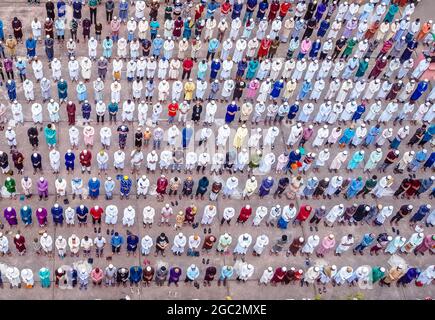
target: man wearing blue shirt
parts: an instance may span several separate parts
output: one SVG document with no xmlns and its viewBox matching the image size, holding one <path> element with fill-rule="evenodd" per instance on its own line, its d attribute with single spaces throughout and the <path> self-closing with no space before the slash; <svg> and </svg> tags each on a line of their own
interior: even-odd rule
<svg viewBox="0 0 435 320">
<path fill-rule="evenodd" d="M 258 0 L 247 0 L 247 6 L 243 20 L 243 24 L 245 24 L 247 20 L 251 19 L 251 18 L 256 7 L 258 2 Z"/>
<path fill-rule="evenodd" d="M 119 254 L 120 254 L 120 250 L 124 240 L 122 236 L 117 232 L 115 232 L 113 236 L 111 238 L 112 254 L 118 253 Z"/>
</svg>

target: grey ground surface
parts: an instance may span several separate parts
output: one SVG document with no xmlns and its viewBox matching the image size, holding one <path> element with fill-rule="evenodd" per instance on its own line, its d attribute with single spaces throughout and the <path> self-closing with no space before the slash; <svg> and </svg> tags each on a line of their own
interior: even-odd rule
<svg viewBox="0 0 435 320">
<path fill-rule="evenodd" d="M 277 267 L 282 265 L 306 268 L 304 257 L 268 256 L 268 248 L 261 258 L 252 256 L 249 250 L 246 260 L 255 266 L 255 274 L 246 284 L 231 280 L 227 287 L 218 287 L 215 281 L 211 287 L 198 289 L 180 283 L 180 287 L 152 287 L 131 290 L 127 288 L 93 288 L 91 283 L 87 291 L 58 289 L 53 286 L 49 289 L 42 289 L 37 281 L 33 289 L 10 289 L 6 282 L 4 290 L 0 290 L 0 299 L 118 299 L 128 294 L 133 299 L 222 299 L 227 296 L 237 299 L 314 299 L 318 291 L 316 285 L 302 288 L 298 284 L 279 287 L 259 287 L 257 281 L 267 266 Z M 376 284 L 373 289 L 363 290 L 356 287 L 328 287 L 328 292 L 321 295 L 322 299 L 348 299 L 360 293 L 366 299 L 420 299 L 434 295 L 433 285 L 425 288 L 419 288 L 412 284 L 405 288 L 398 288 L 394 285 L 390 288 L 382 288 Z M 218 222 L 225 206 L 234 206 L 237 215 L 244 202 L 237 199 L 223 200 L 220 196 L 217 202 L 218 214 L 213 223 L 212 232 L 217 236 L 227 231 L 233 235 L 233 248 L 240 233 L 249 231 L 255 243 L 256 236 L 264 232 L 269 236 L 271 244 L 282 235 L 282 230 L 275 228 L 267 228 L 263 222 L 259 228 L 251 227 L 250 222 L 245 226 L 220 226 Z M 172 227 L 159 227 L 155 225 L 150 229 L 143 229 L 142 224 L 142 208 L 147 205 L 156 207 L 156 221 L 163 203 L 159 202 L 153 196 L 138 201 L 134 196 L 127 200 L 119 200 L 119 186 L 113 202 L 118 206 L 121 217 L 124 208 L 128 205 L 133 205 L 136 209 L 136 222 L 130 230 L 141 238 L 148 233 L 154 240 L 161 231 L 166 232 L 171 243 L 176 233 Z M 53 271 L 59 266 L 72 263 L 76 258 L 67 257 L 62 261 L 58 258 L 38 257 L 30 251 L 24 256 L 19 256 L 12 242 L 12 237 L 16 231 L 15 227 L 9 237 L 13 256 L 0 258 L 2 262 L 22 268 L 29 267 L 35 272 L 35 280 L 39 280 L 36 274 L 40 267 L 47 266 Z M 30 20 L 35 16 L 45 18 L 45 7 L 29 7 L 23 0 L 12 2 L 3 0 L 0 4 L 0 14 L 6 29 L 10 29 L 10 21 L 13 16 L 21 17 L 24 27 L 25 38 L 31 31 Z M 55 201 L 53 193 L 55 176 L 51 173 L 48 160 L 48 149 L 41 135 L 39 151 L 45 158 L 45 175 L 49 180 L 51 195 L 47 202 L 39 202 L 35 196 L 30 200 L 1 200 L 1 209 L 11 205 L 18 210 L 25 202 L 35 210 L 39 206 L 50 208 Z M 348 252 L 341 257 L 336 257 L 331 254 L 325 257 L 327 261 L 338 266 L 349 265 L 356 267 L 365 264 L 386 266 L 390 255 L 369 256 L 368 252 L 363 256 L 355 256 Z M 376 234 L 384 231 L 391 233 L 391 229 L 387 221 L 384 227 L 376 228 L 367 225 L 351 226 L 339 226 L 329 229 L 320 224 L 318 234 L 322 238 L 332 231 L 338 240 L 345 234 L 354 233 L 358 242 L 363 234 L 372 229 Z M 30 106 L 24 99 L 24 94 L 19 90 L 18 97 L 23 106 L 26 122 L 24 127 L 20 126 L 16 129 L 19 150 L 29 157 L 26 151 L 30 149 L 26 133 L 28 127 L 32 124 Z M 54 241 L 60 233 L 65 239 L 75 232 L 81 239 L 84 235 L 95 236 L 91 223 L 85 228 L 54 227 L 49 218 L 50 223 L 46 230 L 52 236 Z M 194 258 L 185 256 L 175 257 L 169 251 L 164 261 L 171 265 L 179 265 L 184 271 L 193 261 L 203 270 L 207 267 L 200 262 L 204 256 Z M 59 136 L 60 140 L 58 149 L 62 156 L 69 147 L 68 130 L 66 119 L 65 105 L 63 104 Z M 127 257 L 124 247 L 120 255 L 112 257 L 114 266 L 129 266 L 141 264 L 144 258 L 140 256 Z M 330 200 L 297 200 L 297 206 L 307 203 L 315 207 L 325 204 L 328 209 L 339 202 L 347 205 L 354 201 L 347 201 L 340 197 Z M 415 11 L 413 18 L 419 17 L 424 21 L 432 17 L 434 4 L 430 1 L 424 1 Z M 412 254 L 405 257 L 408 264 L 425 267 L 434 262 L 433 256 L 428 255 L 416 257 Z M 270 208 L 278 202 L 283 206 L 289 202 L 283 198 L 277 201 L 270 197 L 260 200 L 255 196 L 249 201 L 254 208 L 261 204 Z M 285 232 L 291 239 L 302 235 L 306 238 L 312 233 L 306 224 L 301 227 L 290 226 Z M 210 258 L 210 265 L 221 266 L 232 262 L 232 256 L 219 256 L 213 251 L 205 257 Z M 18 228 L 26 238 L 29 248 L 33 238 L 38 235 L 39 227 L 35 225 L 25 229 L 20 222 Z M 281 124 L 282 143 L 278 143 L 274 151 L 277 156 L 284 150 L 290 125 Z M 55 46 L 55 56 L 61 60 L 65 68 L 62 72 L 64 77 L 68 78 L 66 49 Z M 384 197 L 376 202 L 383 204 L 393 204 L 397 208 L 408 201 Z M 401 233 L 407 238 L 414 232 L 405 219 L 400 226 Z M 104 207 L 108 204 L 101 195 L 97 202 L 89 199 L 83 201 L 88 207 L 96 203 Z M 33 176 L 30 160 L 28 157 L 25 161 L 25 172 L 36 182 L 38 176 Z M 203 208 L 208 204 L 208 200 L 198 201 L 194 200 L 198 208 L 198 222 L 202 215 Z M 99 125 L 94 122 L 96 132 L 93 155 L 99 150 Z M 109 154 L 112 165 L 113 153 L 117 148 L 117 137 L 114 133 Z M 186 225 L 182 230 L 186 237 L 197 231 L 203 238 L 202 227 L 194 231 Z M 108 263 L 105 258 L 94 258 L 94 266 L 106 267 Z M 184 198 L 174 212 L 183 209 L 193 201 Z M 87 55 L 87 47 L 80 41 L 78 55 Z M 6 91 L 3 85 L 0 89 L 3 103 L 8 104 Z M 5 151 L 9 149 L 1 132 L 0 149 Z M 411 200 L 415 207 L 429 200 L 426 195 L 420 200 Z M 125 235 L 127 228 L 122 226 L 119 218 L 116 230 Z M 125 154 L 133 147 L 133 137 L 130 133 Z M 98 18 L 105 21 L 104 8 L 98 7 Z M 60 176 L 70 179 L 62 162 Z M 360 175 L 368 176 L 359 169 L 350 174 L 351 178 Z M 246 176 L 239 174 L 239 188 L 244 186 Z M 69 97 L 75 97 L 75 85 L 70 84 Z M 38 49 L 38 56 L 47 61 L 41 45 Z M 225 106 L 221 105 L 217 115 L 222 118 L 225 113 Z M 316 177 L 330 176 L 327 170 L 323 169 Z M 285 57 L 287 44 L 280 46 L 280 53 Z M 25 56 L 25 46 L 20 44 L 19 56 Z M 43 75 L 52 75 L 45 62 Z M 105 82 L 105 92 L 109 95 L 110 79 Z M 127 98 L 130 90 L 123 90 L 121 101 Z M 159 174 L 148 175 L 153 185 Z M 70 205 L 74 207 L 82 201 L 70 199 Z M 395 176 L 395 188 L 404 176 Z M 18 191 L 21 177 L 14 174 Z M 88 86 L 88 96 L 93 95 L 92 82 Z M 104 22 L 103 37 L 107 34 L 109 26 Z M 48 120 L 48 114 L 44 105 L 44 125 Z M 38 101 L 40 90 L 35 84 L 36 101 Z M 147 257 L 153 265 L 157 262 L 154 256 Z M 116 176 L 113 166 L 108 173 L 111 177 Z M 97 175 L 96 163 L 93 164 L 92 175 Z M 160 124 L 165 130 L 169 127 L 165 121 Z M 338 151 L 335 145 L 331 150 L 332 156 Z M 123 86 L 129 89 L 123 73 Z M 33 73 L 30 67 L 28 76 L 33 80 Z M 71 8 L 68 7 L 67 16 L 72 17 Z M 107 240 L 106 227 L 102 226 L 103 233 Z M 88 8 L 84 8 L 83 15 L 88 16 Z M 129 128 L 134 133 L 137 123 Z M 405 143 L 402 143 L 400 150 L 404 153 Z M 53 96 L 58 94 L 52 84 Z M 121 30 L 121 34 L 126 34 L 124 25 Z M 376 200 L 367 198 L 367 202 L 371 203 Z M 0 183 L 3 184 L 5 177 L 1 176 Z M 215 131 L 222 121 L 217 121 Z M 425 173 L 420 172 L 416 175 L 422 177 Z M 112 132 L 116 131 L 116 126 L 112 125 Z M 98 56 L 102 52 L 99 45 Z M 427 228 L 424 232 L 434 232 Z M 315 255 L 310 262 L 315 263 Z M 357 202 L 364 203 L 361 197 Z M 411 133 L 417 128 L 412 126 Z M 17 80 L 17 87 L 22 87 Z M 181 179 L 186 176 L 182 172 Z M 226 179 L 228 174 L 220 178 Z M 10 228 L 5 226 L 4 232 Z M 162 22 L 162 7 L 160 17 Z M 392 168 L 387 172 L 392 174 Z M 342 172 L 345 177 L 349 174 Z M 83 176 L 87 181 L 88 175 Z M 92 117 L 96 117 L 93 110 Z M 150 151 L 145 149 L 144 154 Z"/>
</svg>

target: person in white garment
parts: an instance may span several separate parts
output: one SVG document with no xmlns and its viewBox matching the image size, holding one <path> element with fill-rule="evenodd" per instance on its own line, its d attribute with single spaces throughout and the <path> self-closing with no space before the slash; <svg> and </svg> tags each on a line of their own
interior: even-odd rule
<svg viewBox="0 0 435 320">
<path fill-rule="evenodd" d="M 65 219 L 66 225 L 67 227 L 71 227 L 75 225 L 75 211 L 73 208 L 69 207 L 65 210 Z M 65 242 L 65 247 L 66 245 L 66 240 Z M 55 243 L 56 245 L 56 242 Z M 56 246 L 57 248 L 57 245 Z"/>
<path fill-rule="evenodd" d="M 216 206 L 212 205 L 209 205 L 204 208 L 204 210 L 203 215 L 201 221 L 201 225 L 205 226 L 206 225 L 211 225 L 214 217 L 215 217 L 217 213 L 217 209 Z"/>
<path fill-rule="evenodd" d="M 171 250 L 175 256 L 176 255 L 180 256 L 183 254 L 185 246 L 186 246 L 187 240 L 186 236 L 182 233 L 180 232 L 174 237 L 173 244 Z"/>
<path fill-rule="evenodd" d="M 148 226 L 150 229 L 154 222 L 155 210 L 154 208 L 150 206 L 146 206 L 143 210 L 143 227 L 145 228 Z"/>
<path fill-rule="evenodd" d="M 145 235 L 141 240 L 141 251 L 142 255 L 146 256 L 150 254 L 150 249 L 151 249 L 153 245 L 153 241 L 151 237 L 149 235 Z"/>
<path fill-rule="evenodd" d="M 23 83 L 24 96 L 29 103 L 34 100 L 34 86 L 32 81 L 28 79 L 26 79 Z"/>
<path fill-rule="evenodd" d="M 36 81 L 39 82 L 44 77 L 43 74 L 43 65 L 41 60 L 39 60 L 37 56 L 35 56 L 32 62 L 32 67 Z"/>
<path fill-rule="evenodd" d="M 23 125 L 24 123 L 24 118 L 22 106 L 17 100 L 14 100 L 11 105 L 11 109 L 13 117 L 13 119 L 18 125 L 18 123 Z"/>
<path fill-rule="evenodd" d="M 59 173 L 60 167 L 60 153 L 58 150 L 54 149 L 52 149 L 49 153 L 49 155 L 50 165 L 53 171 L 53 174 L 55 174 Z"/>
<path fill-rule="evenodd" d="M 103 148 L 108 150 L 111 144 L 112 131 L 111 131 L 110 127 L 102 127 L 100 130 L 100 141 L 101 143 Z"/>
<path fill-rule="evenodd" d="M 67 240 L 60 235 L 56 238 L 55 245 L 55 246 L 57 250 L 58 254 L 58 256 L 62 259 L 65 257 L 67 244 Z"/>
<path fill-rule="evenodd" d="M 259 280 L 258 284 L 267 286 L 270 282 L 273 277 L 274 273 L 273 269 L 272 267 L 268 267 L 268 268 L 264 270 L 262 275 Z"/>
<path fill-rule="evenodd" d="M 256 239 L 256 241 L 253 247 L 253 255 L 259 257 L 264 251 L 264 250 L 269 243 L 269 237 L 265 234 L 260 234 Z"/>
<path fill-rule="evenodd" d="M 44 232 L 40 239 L 40 243 L 42 250 L 43 254 L 48 256 L 49 257 L 53 256 L 52 255 L 53 247 L 53 241 L 51 236 Z"/>
<path fill-rule="evenodd" d="M 313 252 L 315 248 L 319 245 L 320 239 L 318 235 L 311 235 L 307 238 L 307 242 L 304 245 L 301 250 L 301 253 L 307 255 L 308 258 Z"/>
<path fill-rule="evenodd" d="M 242 262 L 240 267 L 239 268 L 235 268 L 236 270 L 237 276 L 238 274 L 237 279 L 240 281 L 246 282 L 249 278 L 251 278 L 254 272 L 254 266 L 245 262 Z"/>
<path fill-rule="evenodd" d="M 252 242 L 252 237 L 250 234 L 246 233 L 242 234 L 238 237 L 238 242 L 233 252 L 235 256 L 236 255 L 238 254 L 241 255 L 246 255 L 248 249 Z"/>
<path fill-rule="evenodd" d="M 32 114 L 32 119 L 35 125 L 39 123 L 40 124 L 42 124 L 43 119 L 42 116 L 42 105 L 39 103 L 33 103 L 31 108 Z"/>
<path fill-rule="evenodd" d="M 118 217 L 118 210 L 117 206 L 113 204 L 109 204 L 105 209 L 105 222 L 108 226 L 112 225 L 112 226 L 116 225 Z"/>
<path fill-rule="evenodd" d="M 10 285 L 10 289 L 13 289 L 14 287 L 21 288 L 21 284 L 20 273 L 19 269 L 16 267 L 7 267 L 5 274 L 6 279 L 9 281 Z"/>
<path fill-rule="evenodd" d="M 133 226 L 135 219 L 135 209 L 130 205 L 124 209 L 123 217 L 122 222 L 123 226 L 125 226 L 129 227 Z"/>
<path fill-rule="evenodd" d="M 77 149 L 78 150 L 79 139 L 79 135 L 80 133 L 77 127 L 73 126 L 71 127 L 70 127 L 68 131 L 69 135 L 69 138 L 71 146 L 73 149 Z"/>
<path fill-rule="evenodd" d="M 125 153 L 121 150 L 119 150 L 114 153 L 114 167 L 116 171 L 121 170 L 123 170 L 125 165 Z"/>
<path fill-rule="evenodd" d="M 256 210 L 255 215 L 253 220 L 252 225 L 256 227 L 259 227 L 261 222 L 265 217 L 268 213 L 268 211 L 267 207 L 263 206 L 259 206 Z"/>
</svg>

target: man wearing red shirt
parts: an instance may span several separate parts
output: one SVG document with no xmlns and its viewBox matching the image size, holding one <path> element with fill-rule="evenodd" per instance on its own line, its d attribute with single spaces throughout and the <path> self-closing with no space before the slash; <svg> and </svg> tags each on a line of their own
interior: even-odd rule
<svg viewBox="0 0 435 320">
<path fill-rule="evenodd" d="M 186 79 L 185 78 L 189 79 L 190 77 L 191 71 L 193 67 L 193 60 L 189 57 L 187 57 L 183 62 L 183 67 L 182 80 Z"/>
<path fill-rule="evenodd" d="M 221 17 L 225 18 L 229 12 L 230 12 L 232 7 L 230 2 L 228 1 L 230 0 L 226 0 L 221 6 Z"/>
<path fill-rule="evenodd" d="M 168 123 L 172 124 L 179 108 L 179 107 L 178 103 L 174 100 L 168 106 Z"/>
<path fill-rule="evenodd" d="M 280 8 L 280 5 L 279 0 L 275 0 L 271 3 L 268 17 L 268 21 L 270 22 L 274 20 L 275 19 L 278 12 Z"/>
<path fill-rule="evenodd" d="M 267 55 L 272 42 L 270 39 L 270 38 L 269 34 L 267 37 L 262 39 L 260 43 L 260 46 L 258 52 L 257 57 L 259 60 L 266 56 Z"/>
<path fill-rule="evenodd" d="M 299 223 L 299 225 L 309 217 L 312 211 L 312 207 L 308 205 L 305 205 L 300 208 L 298 213 L 294 221 L 293 220 L 293 224 Z"/>
<path fill-rule="evenodd" d="M 279 15 L 282 21 L 291 7 L 291 4 L 286 0 L 285 2 L 281 3 L 279 11 Z"/>
<path fill-rule="evenodd" d="M 251 205 L 245 205 L 241 210 L 237 219 L 237 223 L 241 223 L 243 224 L 248 220 L 252 213 L 252 208 L 249 206 Z"/>
<path fill-rule="evenodd" d="M 165 175 L 161 175 L 157 180 L 157 186 L 156 191 L 161 202 L 163 199 L 164 194 L 166 194 L 166 189 L 168 185 L 168 181 Z"/>
<path fill-rule="evenodd" d="M 195 10 L 195 18 L 194 16 L 195 21 L 199 19 L 202 15 L 204 11 L 205 7 L 203 3 L 200 3 L 196 5 Z"/>
<path fill-rule="evenodd" d="M 90 211 L 90 215 L 92 216 L 92 222 L 94 226 L 96 223 L 101 224 L 101 219 L 103 212 L 103 208 L 102 208 L 97 205 L 97 206 L 92 207 Z"/>
<path fill-rule="evenodd" d="M 68 116 L 68 121 L 69 125 L 75 125 L 75 121 L 76 105 L 71 101 L 69 101 L 66 107 L 67 112 Z"/>
<path fill-rule="evenodd" d="M 91 152 L 85 149 L 85 150 L 82 151 L 79 156 L 79 160 L 82 167 L 82 172 L 83 174 L 86 170 L 90 175 L 91 171 L 91 164 L 92 156 Z"/>
</svg>

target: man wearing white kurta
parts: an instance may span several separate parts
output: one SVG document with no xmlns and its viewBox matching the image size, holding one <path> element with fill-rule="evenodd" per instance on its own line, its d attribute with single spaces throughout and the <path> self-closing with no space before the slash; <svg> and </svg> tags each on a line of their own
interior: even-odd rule
<svg viewBox="0 0 435 320">
<path fill-rule="evenodd" d="M 125 158 L 125 154 L 122 150 L 118 150 L 118 151 L 114 153 L 114 166 L 116 170 L 120 170 L 124 169 Z"/>
<path fill-rule="evenodd" d="M 263 206 L 258 206 L 256 210 L 252 225 L 258 227 L 259 227 L 261 222 L 264 218 L 267 215 L 268 211 L 267 207 Z"/>
<path fill-rule="evenodd" d="M 41 60 L 40 60 L 35 56 L 33 61 L 32 64 L 32 70 L 33 68 L 34 75 L 38 83 L 43 77 L 43 65 Z"/>
<path fill-rule="evenodd" d="M 117 223 L 118 215 L 118 209 L 116 205 L 110 204 L 105 209 L 105 223 L 108 225 L 114 225 Z"/>
<path fill-rule="evenodd" d="M 184 248 L 187 242 L 186 236 L 184 236 L 184 234 L 180 232 L 180 233 L 175 236 L 173 241 L 173 245 L 171 249 L 171 251 L 175 254 L 173 255 L 177 255 L 181 256 L 184 251 Z"/>
<path fill-rule="evenodd" d="M 100 130 L 100 139 L 101 143 L 103 146 L 103 148 L 107 149 L 109 148 L 111 143 L 111 139 L 112 133 L 110 128 L 108 127 L 102 127 Z"/>
<path fill-rule="evenodd" d="M 272 267 L 268 267 L 263 273 L 259 280 L 259 285 L 263 284 L 266 285 L 270 282 L 273 277 L 274 273 L 274 272 Z"/>
<path fill-rule="evenodd" d="M 33 105 L 32 103 L 32 109 L 31 107 L 32 113 L 32 119 L 35 124 L 39 123 L 42 124 L 42 105 L 38 103 L 34 103 Z"/>
<path fill-rule="evenodd" d="M 289 136 L 287 140 L 287 145 L 291 147 L 298 141 L 302 134 L 303 128 L 301 123 L 294 124 L 291 128 Z"/>
<path fill-rule="evenodd" d="M 146 125 L 148 108 L 149 108 L 147 103 L 143 100 L 141 100 L 141 101 L 138 105 L 137 110 L 138 108 L 138 119 L 139 125 L 143 127 Z"/>
<path fill-rule="evenodd" d="M 204 120 L 206 124 L 210 125 L 213 123 L 214 123 L 216 111 L 217 111 L 217 105 L 215 101 L 213 100 L 208 103 L 207 104 L 205 110 L 205 118 Z"/>
<path fill-rule="evenodd" d="M 148 178 L 144 175 L 142 175 L 137 181 L 137 193 L 136 197 L 139 198 L 139 196 L 143 195 L 146 200 L 146 195 L 147 195 L 150 184 L 150 182 Z"/>
<path fill-rule="evenodd" d="M 155 172 L 158 160 L 158 155 L 156 151 L 154 150 L 149 153 L 148 152 L 147 159 L 147 171 Z"/>
<path fill-rule="evenodd" d="M 314 250 L 318 245 L 320 241 L 320 239 L 318 235 L 310 235 L 307 240 L 307 241 L 303 247 L 302 246 L 301 252 L 308 255 L 312 254 Z"/>
<path fill-rule="evenodd" d="M 143 225 L 144 227 L 148 226 L 150 229 L 154 222 L 155 210 L 154 208 L 150 206 L 146 206 L 143 210 Z"/>
<path fill-rule="evenodd" d="M 265 248 L 269 243 L 269 239 L 267 235 L 265 234 L 261 234 L 263 235 L 259 235 L 256 239 L 256 241 L 253 247 L 253 254 L 257 256 L 260 256 L 263 252 Z"/>
<path fill-rule="evenodd" d="M 52 167 L 53 171 L 53 173 L 57 173 L 59 172 L 60 164 L 60 152 L 54 149 L 52 149 L 49 153 L 50 166 Z"/>
<path fill-rule="evenodd" d="M 215 217 L 217 213 L 217 209 L 216 206 L 212 205 L 207 205 L 204 209 L 203 215 L 201 221 L 201 225 L 211 225 L 214 217 Z"/>
<path fill-rule="evenodd" d="M 239 254 L 244 255 L 246 254 L 248 249 L 252 242 L 252 237 L 250 234 L 246 233 L 242 234 L 238 237 L 238 242 L 234 250 L 234 254 Z"/>
<path fill-rule="evenodd" d="M 122 221 L 123 226 L 127 226 L 129 227 L 133 226 L 135 218 L 135 209 L 131 206 L 125 207 Z"/>
<path fill-rule="evenodd" d="M 40 244 L 44 253 L 49 255 L 50 256 L 53 250 L 53 244 L 52 237 L 46 233 L 45 233 L 41 236 L 40 240 Z"/>
</svg>

